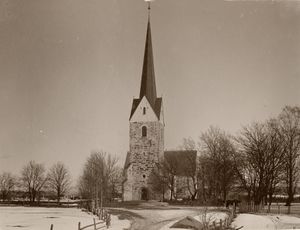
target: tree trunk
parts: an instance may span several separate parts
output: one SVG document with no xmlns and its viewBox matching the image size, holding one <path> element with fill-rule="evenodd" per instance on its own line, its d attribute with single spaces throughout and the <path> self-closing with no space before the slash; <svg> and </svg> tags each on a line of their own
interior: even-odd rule
<svg viewBox="0 0 300 230">
<path fill-rule="evenodd" d="M 59 187 L 57 190 L 57 201 L 59 204 L 61 195 L 60 189 Z"/>
<path fill-rule="evenodd" d="M 293 200 L 293 172 L 292 161 L 291 156 L 289 160 L 288 171 L 288 190 L 287 188 L 288 197 L 286 202 L 286 206 L 290 206 Z"/>
</svg>

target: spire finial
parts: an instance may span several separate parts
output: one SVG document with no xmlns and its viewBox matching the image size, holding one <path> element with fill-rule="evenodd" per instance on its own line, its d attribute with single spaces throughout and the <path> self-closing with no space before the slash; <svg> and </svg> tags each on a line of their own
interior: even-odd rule
<svg viewBox="0 0 300 230">
<path fill-rule="evenodd" d="M 151 1 L 148 1 L 148 17 L 150 20 L 151 8 Z"/>
<path fill-rule="evenodd" d="M 144 0 L 147 2 L 148 6 L 148 17 L 150 20 L 151 6 L 151 1 L 154 1 L 152 0 Z"/>
</svg>

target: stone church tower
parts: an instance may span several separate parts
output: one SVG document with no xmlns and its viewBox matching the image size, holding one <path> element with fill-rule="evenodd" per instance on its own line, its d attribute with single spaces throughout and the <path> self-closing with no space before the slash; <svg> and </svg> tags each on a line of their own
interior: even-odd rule
<svg viewBox="0 0 300 230">
<path fill-rule="evenodd" d="M 151 189 L 151 175 L 156 164 L 162 159 L 164 152 L 164 124 L 162 98 L 157 96 L 156 89 L 153 55 L 151 35 L 150 19 L 148 19 L 147 31 L 142 74 L 140 92 L 139 98 L 133 99 L 129 121 L 130 131 L 129 130 L 130 136 L 129 151 L 127 154 L 124 170 L 123 193 L 123 201 L 138 200 L 144 200 L 159 199 Z"/>
</svg>

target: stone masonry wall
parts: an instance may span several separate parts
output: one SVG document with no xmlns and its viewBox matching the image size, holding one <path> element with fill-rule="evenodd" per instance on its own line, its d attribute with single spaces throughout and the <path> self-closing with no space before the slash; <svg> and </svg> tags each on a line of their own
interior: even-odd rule
<svg viewBox="0 0 300 230">
<path fill-rule="evenodd" d="M 163 156 L 164 146 L 164 125 L 159 121 L 153 121 L 151 122 L 130 122 L 130 166 L 127 170 L 126 175 L 127 180 L 124 184 L 124 200 L 141 200 L 142 192 L 143 188 L 147 189 L 148 199 L 156 199 L 158 196 L 151 191 L 151 182 L 148 180 L 155 166 Z M 147 127 L 147 136 L 142 138 L 142 129 L 143 125 Z"/>
</svg>

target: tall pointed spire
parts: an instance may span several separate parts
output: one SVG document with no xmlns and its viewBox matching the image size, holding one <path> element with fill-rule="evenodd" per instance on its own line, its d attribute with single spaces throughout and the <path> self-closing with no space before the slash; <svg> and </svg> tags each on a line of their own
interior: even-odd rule
<svg viewBox="0 0 300 230">
<path fill-rule="evenodd" d="M 154 108 L 157 96 L 156 89 L 155 76 L 154 67 L 153 56 L 152 41 L 151 36 L 150 15 L 150 5 L 148 5 L 148 12 L 149 10 L 148 18 L 147 33 L 146 38 L 143 67 L 142 74 L 140 93 L 140 100 L 145 95 L 149 102 Z"/>
</svg>

